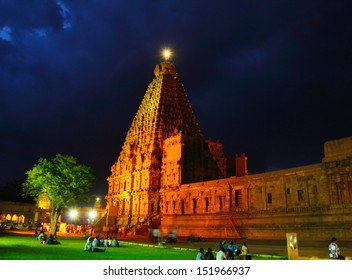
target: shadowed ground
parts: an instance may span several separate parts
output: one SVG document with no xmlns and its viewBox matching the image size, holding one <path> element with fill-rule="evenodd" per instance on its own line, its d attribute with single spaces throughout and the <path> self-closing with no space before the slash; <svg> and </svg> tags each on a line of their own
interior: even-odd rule
<svg viewBox="0 0 352 280">
<path fill-rule="evenodd" d="M 287 247 L 286 240 L 237 240 L 236 241 L 240 248 L 243 241 L 245 241 L 248 246 L 250 254 L 262 255 L 267 256 L 283 256 L 287 257 Z M 299 256 L 305 258 L 319 258 L 324 259 L 328 258 L 328 245 L 330 242 L 330 240 L 325 241 L 309 240 L 310 241 L 304 240 L 300 241 L 298 238 L 298 244 Z M 212 248 L 215 252 L 219 247 L 219 240 L 207 240 L 204 242 L 188 242 L 185 240 L 181 240 L 181 242 L 177 242 L 174 244 L 168 244 L 168 246 L 178 247 L 183 248 L 192 248 L 197 250 L 201 247 L 205 248 L 203 249 Z M 339 241 L 339 245 L 342 255 L 348 257 L 352 256 L 352 241 Z M 137 241 L 131 239 L 127 241 L 133 242 L 146 243 L 152 243 L 141 239 Z M 228 243 L 231 239 L 227 239 Z"/>
</svg>

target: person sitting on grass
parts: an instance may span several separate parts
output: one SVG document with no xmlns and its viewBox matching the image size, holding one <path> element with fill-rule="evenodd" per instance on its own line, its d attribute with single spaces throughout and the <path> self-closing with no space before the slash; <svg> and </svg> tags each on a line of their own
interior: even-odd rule
<svg viewBox="0 0 352 280">
<path fill-rule="evenodd" d="M 237 249 L 234 255 L 233 259 L 236 260 L 243 260 L 243 256 L 240 254 L 242 253 L 241 250 Z"/>
<path fill-rule="evenodd" d="M 91 236 L 89 236 L 85 245 L 84 250 L 87 251 L 91 252 L 93 248 L 93 240 Z"/>
<path fill-rule="evenodd" d="M 53 235 L 51 234 L 47 237 L 46 242 L 46 244 L 53 244 Z"/>
<path fill-rule="evenodd" d="M 99 240 L 99 245 L 100 247 L 104 247 L 104 239 L 105 238 L 101 237 L 97 240 Z"/>
<path fill-rule="evenodd" d="M 111 247 L 118 247 L 119 245 L 119 243 L 117 239 L 115 238 L 117 237 L 113 237 L 111 245 Z"/>
<path fill-rule="evenodd" d="M 93 246 L 95 247 L 99 247 L 100 245 L 100 243 L 98 237 L 95 237 L 93 240 Z"/>
<path fill-rule="evenodd" d="M 53 244 L 62 244 L 57 240 L 57 236 L 55 234 L 53 237 Z"/>
<path fill-rule="evenodd" d="M 53 245 L 60 244 L 60 242 L 58 242 L 56 236 L 53 236 L 53 234 L 50 234 L 46 240 L 46 244 Z"/>
<path fill-rule="evenodd" d="M 331 240 L 331 242 L 328 247 L 329 251 L 329 258 L 332 259 L 336 259 L 345 260 L 346 258 L 340 254 L 340 250 L 338 245 L 337 242 L 337 238 L 335 237 L 334 236 Z"/>
<path fill-rule="evenodd" d="M 86 245 L 84 245 L 84 251 L 90 251 L 88 252 L 92 251 L 93 245 L 93 239 L 90 235 L 87 240 Z"/>
<path fill-rule="evenodd" d="M 44 236 L 44 232 L 42 230 L 36 237 L 36 239 L 40 241 Z"/>
<path fill-rule="evenodd" d="M 215 259 L 214 255 L 212 251 L 212 248 L 208 248 L 207 252 L 205 253 L 204 258 L 206 260 L 213 260 Z"/>
<path fill-rule="evenodd" d="M 45 244 L 46 243 L 46 239 L 45 235 L 43 231 L 41 231 L 37 238 L 40 242 L 40 244 Z"/>
<path fill-rule="evenodd" d="M 204 249 L 201 247 L 199 251 L 196 256 L 196 260 L 204 260 Z"/>
<path fill-rule="evenodd" d="M 226 260 L 226 252 L 224 248 L 222 246 L 217 253 L 216 256 L 216 260 Z"/>
<path fill-rule="evenodd" d="M 235 258 L 235 256 L 232 250 L 231 249 L 227 249 L 226 252 L 226 260 L 234 260 Z"/>
<path fill-rule="evenodd" d="M 108 236 L 106 236 L 103 240 L 103 245 L 104 247 L 108 247 Z"/>
<path fill-rule="evenodd" d="M 112 247 L 112 239 L 109 235 L 108 240 L 108 247 Z"/>
<path fill-rule="evenodd" d="M 105 252 L 105 247 L 104 249 L 100 249 L 100 248 L 94 246 L 93 238 L 90 236 L 87 240 L 87 241 L 85 245 L 84 250 L 90 252 Z"/>
</svg>

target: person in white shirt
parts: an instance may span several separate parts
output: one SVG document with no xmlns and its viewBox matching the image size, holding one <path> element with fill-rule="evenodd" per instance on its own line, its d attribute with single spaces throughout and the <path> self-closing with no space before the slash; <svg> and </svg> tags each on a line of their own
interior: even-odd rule
<svg viewBox="0 0 352 280">
<path fill-rule="evenodd" d="M 226 260 L 226 253 L 224 248 L 220 248 L 216 255 L 216 260 Z"/>
<path fill-rule="evenodd" d="M 331 240 L 331 242 L 328 247 L 329 251 L 329 258 L 332 259 L 345 259 L 345 257 L 340 254 L 340 250 L 338 245 L 337 242 L 337 238 L 333 237 Z"/>
</svg>

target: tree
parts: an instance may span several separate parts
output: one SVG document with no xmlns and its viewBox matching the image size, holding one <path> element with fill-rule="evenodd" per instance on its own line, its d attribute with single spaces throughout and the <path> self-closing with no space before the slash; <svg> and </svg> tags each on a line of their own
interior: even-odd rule
<svg viewBox="0 0 352 280">
<path fill-rule="evenodd" d="M 43 194 L 47 196 L 50 202 L 51 218 L 51 233 L 55 234 L 57 230 L 60 215 L 63 209 L 79 201 L 88 201 L 88 192 L 94 179 L 91 169 L 89 167 L 79 164 L 76 158 L 59 154 L 50 161 L 44 158 L 39 158 L 38 163 L 36 163 L 32 169 L 25 173 L 29 176 L 23 184 L 23 190 L 26 195 L 31 197 L 38 202 Z"/>
</svg>

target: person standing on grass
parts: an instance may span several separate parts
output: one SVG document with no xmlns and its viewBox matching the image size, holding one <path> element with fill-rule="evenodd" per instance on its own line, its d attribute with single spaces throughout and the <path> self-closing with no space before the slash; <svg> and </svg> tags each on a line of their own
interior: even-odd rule
<svg viewBox="0 0 352 280">
<path fill-rule="evenodd" d="M 248 246 L 244 241 L 243 244 L 241 248 L 242 254 L 242 255 L 244 258 L 245 260 L 248 253 Z"/>
<path fill-rule="evenodd" d="M 232 241 L 228 244 L 227 249 L 227 250 L 231 250 L 233 254 L 234 252 L 235 254 L 235 250 L 238 248 L 235 248 L 234 241 Z"/>
</svg>

